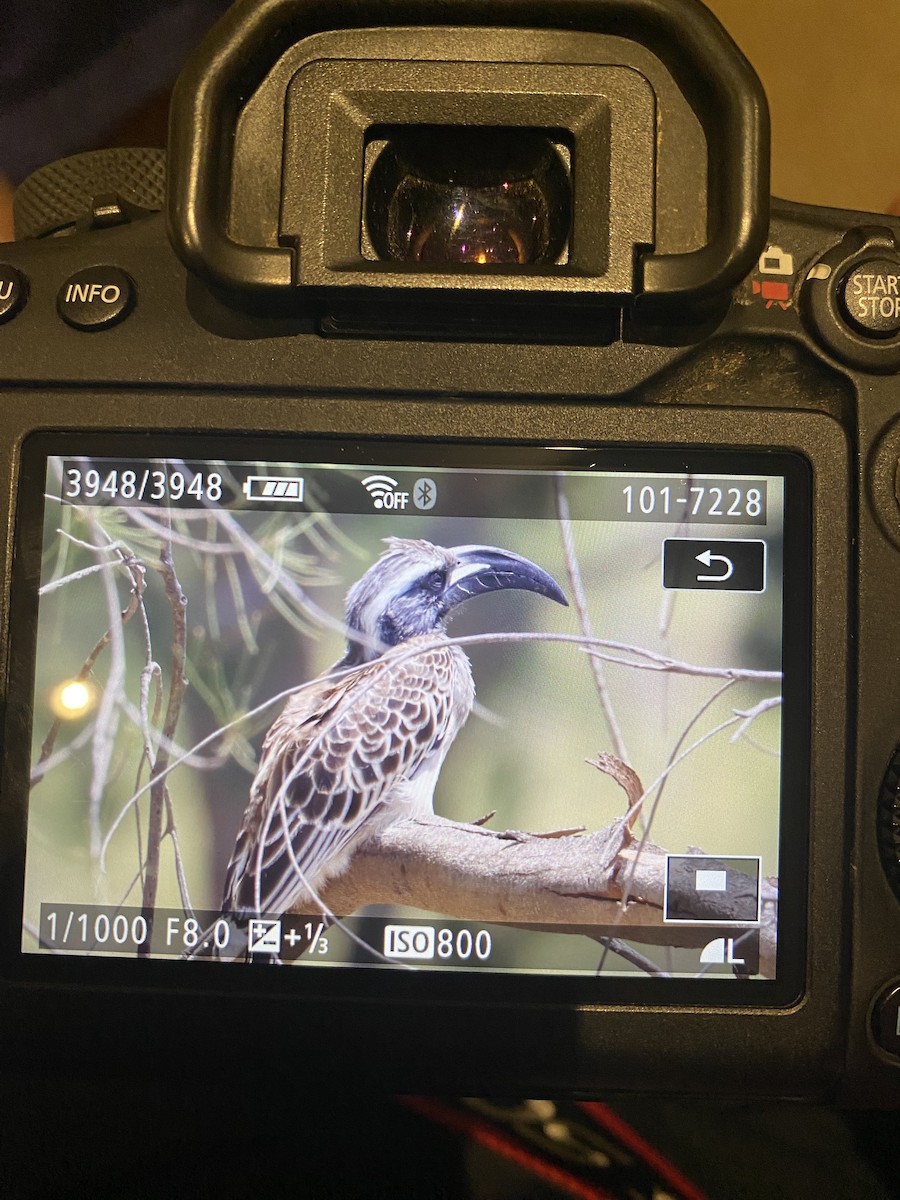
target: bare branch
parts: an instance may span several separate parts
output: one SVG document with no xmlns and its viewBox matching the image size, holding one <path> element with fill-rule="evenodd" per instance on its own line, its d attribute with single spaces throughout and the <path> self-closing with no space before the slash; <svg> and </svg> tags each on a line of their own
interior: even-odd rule
<svg viewBox="0 0 900 1200">
<path fill-rule="evenodd" d="M 697 722 L 722 694 L 737 681 L 729 679 L 713 693 L 694 715 L 684 730 L 670 755 L 667 765 L 667 772 L 671 769 L 690 731 Z M 665 786 L 669 777 L 667 773 L 659 785 L 642 833 L 641 847 L 649 837 Z M 632 811 L 639 812 L 643 805 L 643 785 L 640 784 L 638 799 L 631 798 Z M 598 966 L 598 974 L 602 973 L 610 948 L 606 945 Z M 628 893 L 626 887 L 626 904 Z"/>
<path fill-rule="evenodd" d="M 165 798 L 167 825 L 162 837 L 169 837 L 172 843 L 176 874 L 182 906 L 187 916 L 194 916 L 194 909 L 190 897 L 174 812 L 174 810 L 168 788 L 164 792 Z"/>
<path fill-rule="evenodd" d="M 54 579 L 41 587 L 38 592 L 39 597 L 43 597 L 65 586 L 105 570 L 109 567 L 108 563 L 100 562 L 88 567 L 83 568 L 68 575 Z"/>
<path fill-rule="evenodd" d="M 226 558 L 224 562 L 225 572 L 233 599 L 237 624 L 247 652 L 252 655 L 257 654 L 259 649 L 251 628 L 247 612 L 245 600 L 238 572 L 233 558 Z"/>
<path fill-rule="evenodd" d="M 172 756 L 181 756 L 179 765 L 185 765 L 197 771 L 211 771 L 219 769 L 229 761 L 229 754 L 222 753 L 205 756 L 191 752 L 178 742 L 166 739 L 160 730 L 151 727 L 151 746 L 165 746 Z M 143 733 L 144 721 L 139 707 L 134 705 L 127 697 L 120 697 L 120 708 L 130 723 Z M 159 677 L 154 674 L 154 678 L 158 683 Z"/>
<path fill-rule="evenodd" d="M 601 937 L 597 939 L 609 953 L 613 953 L 650 975 L 663 978 L 671 978 L 671 973 L 662 969 L 655 963 L 627 943 L 617 938 Z M 603 959 L 598 970 L 598 974 L 602 971 Z"/>
<path fill-rule="evenodd" d="M 631 830 L 641 810 L 643 786 L 638 775 L 630 766 L 613 755 L 606 752 L 600 752 L 596 759 L 586 761 L 615 780 L 625 792 L 629 803 L 626 818 L 627 827 Z"/>
<path fill-rule="evenodd" d="M 132 587 L 128 604 L 124 611 L 120 611 L 120 602 L 111 564 L 102 574 L 110 622 L 109 629 L 110 664 L 105 684 L 101 692 L 92 747 L 92 773 L 88 793 L 88 811 L 91 859 L 96 863 L 99 859 L 101 843 L 100 819 L 102 804 L 113 754 L 118 723 L 117 701 L 124 685 L 126 666 L 125 648 L 122 627 L 137 613 L 144 581 L 143 569 L 132 564 L 136 561 L 119 549 L 120 560 L 128 571 Z M 100 546 L 99 538 L 106 536 L 100 525 L 92 519 L 91 525 Z"/>
<path fill-rule="evenodd" d="M 666 768 L 646 790 L 639 803 L 643 805 L 647 799 L 668 777 L 675 767 L 701 746 L 715 736 L 739 722 L 743 722 L 742 727 L 748 727 L 757 716 L 780 703 L 780 698 L 771 698 L 762 702 L 747 712 L 738 712 L 703 735 L 679 754 L 672 758 Z M 631 887 L 635 874 L 636 864 L 648 841 L 650 821 L 637 849 L 635 863 L 625 887 L 623 898 L 623 907 L 627 906 L 629 898 L 632 894 Z"/>
<path fill-rule="evenodd" d="M 667 768 L 672 766 L 686 740 L 691 731 L 702 717 L 727 690 L 735 684 L 736 680 L 730 678 L 714 692 L 695 713 L 681 734 L 669 757 Z M 668 774 L 660 784 L 649 815 L 647 826 L 648 836 L 664 790 L 668 779 Z"/>
<path fill-rule="evenodd" d="M 137 506 L 129 506 L 128 517 L 135 524 L 164 540 L 168 539 L 173 543 L 204 554 L 227 557 L 239 556 L 243 554 L 242 549 L 229 543 L 201 539 L 184 535 L 175 530 L 170 530 L 152 518 Z M 180 515 L 187 516 L 187 512 Z"/>
<path fill-rule="evenodd" d="M 257 718 L 267 711 L 310 688 L 320 686 L 320 677 L 276 693 L 207 735 L 188 750 L 174 758 L 161 770 L 155 772 L 153 778 L 146 783 L 126 802 L 106 836 L 106 847 L 129 810 L 151 787 L 153 783 L 221 739 L 228 733 Z M 446 639 L 442 645 L 468 645 L 525 642 L 555 643 L 582 646 L 591 642 L 602 645 L 614 644 L 577 635 L 521 632 L 482 634 Z M 751 680 L 781 681 L 781 672 L 744 671 L 738 668 L 693 668 L 691 664 L 682 664 L 685 674 L 701 674 L 740 681 Z M 390 662 L 396 664 L 418 654 L 427 653 L 432 647 L 431 642 L 393 656 Z M 331 676 L 337 681 L 346 671 L 334 670 Z M 623 647 L 636 653 L 648 653 L 637 647 Z M 628 663 L 624 665 L 640 668 L 641 663 Z"/>
<path fill-rule="evenodd" d="M 57 767 L 67 762 L 77 754 L 80 749 L 90 742 L 94 735 L 96 721 L 91 721 L 67 744 L 60 750 L 53 753 L 44 753 L 43 749 L 39 761 L 32 769 L 30 776 L 30 785 L 32 789 L 48 774 Z M 61 727 L 62 721 L 56 721 L 44 744 L 45 748 L 51 741 L 51 734 L 55 737 Z"/>
<path fill-rule="evenodd" d="M 171 741 L 177 725 L 186 688 L 184 669 L 186 646 L 186 598 L 177 577 L 172 558 L 171 545 L 165 544 L 160 553 L 160 567 L 172 615 L 172 661 L 166 712 L 162 732 L 166 740 Z M 148 844 L 142 906 L 147 920 L 152 920 L 158 887 L 160 844 L 163 833 L 162 818 L 167 796 L 166 776 L 169 763 L 169 753 L 162 744 L 157 752 L 153 778 L 150 782 L 150 811 L 148 825 Z"/>
<path fill-rule="evenodd" d="M 42 745 L 40 754 L 32 772 L 32 786 L 44 776 L 49 768 L 46 765 L 52 754 L 55 744 L 63 723 L 61 718 L 57 718 L 52 724 Z M 113 621 L 92 649 L 74 678 L 82 682 L 87 680 L 101 654 L 111 644 L 117 622 Z M 118 613 L 121 624 L 125 624 L 136 614 L 138 605 L 137 592 L 133 591 L 129 603 L 124 610 Z M 130 551 L 129 556 L 120 558 L 119 563 L 108 563 L 100 564 L 102 570 L 108 572 L 124 565 L 130 572 L 133 564 L 137 570 L 139 565 L 137 560 L 130 556 Z M 92 546 L 93 550 L 107 548 Z M 114 610 L 118 611 L 117 599 Z M 130 575 L 134 584 L 135 575 Z"/>
<path fill-rule="evenodd" d="M 556 508 L 567 568 L 574 602 L 583 634 L 587 639 L 594 639 L 594 632 L 587 606 L 587 600 L 574 542 L 569 506 L 563 485 L 563 476 L 558 473 L 555 477 Z M 601 661 L 598 657 L 591 655 L 590 660 L 601 709 L 607 725 L 615 754 L 621 760 L 627 763 L 629 758 L 622 733 L 613 707 Z"/>
<path fill-rule="evenodd" d="M 678 660 L 639 647 L 627 646 L 595 638 L 593 646 L 611 648 L 641 656 L 649 660 L 644 662 L 631 660 L 604 653 L 592 646 L 586 647 L 586 652 L 603 660 L 634 669 L 682 674 L 691 676 L 715 678 L 725 678 L 737 681 L 780 682 L 783 677 L 782 671 L 767 671 L 743 668 L 731 668 L 707 667 Z M 566 635 L 554 635 L 561 640 Z"/>
<path fill-rule="evenodd" d="M 730 740 L 733 743 L 737 742 L 745 735 L 750 726 L 756 718 L 766 712 L 782 705 L 782 696 L 770 698 L 761 702 L 753 708 L 743 712 L 735 710 L 736 715 L 745 718 Z"/>
<path fill-rule="evenodd" d="M 183 539 L 193 548 L 218 547 L 208 553 L 223 553 L 223 545 L 230 554 L 238 553 L 244 556 L 260 584 L 274 604 L 276 588 L 281 594 L 282 603 L 286 599 L 296 606 L 315 626 L 333 629 L 346 638 L 351 636 L 364 644 L 381 649 L 381 644 L 349 629 L 343 622 L 333 617 L 314 602 L 307 593 L 241 525 L 228 511 L 210 507 L 198 515 L 211 519 L 226 533 L 228 543 L 211 542 L 200 543 L 190 539 Z M 166 528 L 140 512 L 129 508 L 129 513 L 141 525 L 163 537 L 167 534 Z M 172 541 L 180 540 L 178 535 L 173 535 Z"/>
<path fill-rule="evenodd" d="M 622 818 L 599 832 L 562 839 L 524 838 L 492 833 L 484 828 L 435 818 L 400 821 L 368 839 L 355 854 L 348 871 L 328 883 L 320 900 L 328 910 L 346 915 L 371 904 L 399 904 L 460 919 L 504 923 L 599 938 L 624 936 L 641 944 L 692 948 L 703 947 L 710 938 L 709 927 L 664 925 L 662 915 L 666 885 L 666 851 L 648 844 L 639 859 Z M 761 974 L 772 977 L 775 963 L 777 887 L 767 882 L 763 891 L 763 917 L 760 930 Z M 633 865 L 634 901 L 622 912 L 623 880 Z M 297 913 L 311 911 L 305 898 L 296 904 Z"/>
<path fill-rule="evenodd" d="M 131 557 L 131 550 L 124 541 L 109 539 L 104 543 L 93 543 L 80 539 L 65 529 L 57 528 L 57 534 L 71 544 L 94 553 L 117 553 L 122 557 Z M 78 511 L 81 516 L 90 523 L 95 518 L 92 513 L 81 508 L 74 508 L 70 511 Z M 51 499 L 60 500 L 55 497 L 45 497 Z"/>
</svg>

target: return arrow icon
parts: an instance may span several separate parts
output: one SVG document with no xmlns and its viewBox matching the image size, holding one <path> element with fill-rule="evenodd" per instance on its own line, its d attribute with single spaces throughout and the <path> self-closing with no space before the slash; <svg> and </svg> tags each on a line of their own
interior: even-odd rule
<svg viewBox="0 0 900 1200">
<path fill-rule="evenodd" d="M 734 574 L 734 562 L 726 556 L 713 554 L 708 548 L 704 553 L 695 556 L 696 560 L 708 568 L 712 567 L 713 562 L 720 563 L 725 567 L 724 573 L 719 573 L 707 575 L 697 575 L 698 582 L 722 582 L 729 579 Z"/>
<path fill-rule="evenodd" d="M 666 538 L 663 543 L 662 566 L 662 588 L 701 591 L 729 591 L 743 593 L 760 593 L 766 590 L 766 542 L 757 539 L 721 540 L 713 538 Z"/>
</svg>

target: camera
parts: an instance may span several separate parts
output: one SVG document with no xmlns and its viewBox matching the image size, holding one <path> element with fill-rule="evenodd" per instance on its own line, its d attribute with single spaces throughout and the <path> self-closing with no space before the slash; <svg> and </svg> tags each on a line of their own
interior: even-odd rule
<svg viewBox="0 0 900 1200">
<path fill-rule="evenodd" d="M 900 582 L 900 224 L 890 218 L 769 201 L 767 103 L 752 68 L 698 0 L 358 0 L 241 0 L 214 29 L 182 73 L 173 101 L 169 151 L 98 151 L 39 170 L 16 195 L 18 240 L 0 253 L 3 763 L 0 1005 L 7 1062 L 27 1062 L 33 1045 L 71 1069 L 120 1070 L 140 1045 L 169 1069 L 228 1069 L 227 1047 L 243 1036 L 245 1070 L 431 1091 L 591 1095 L 615 1089 L 819 1098 L 888 1106 L 900 1097 L 900 706 L 895 698 L 900 633 L 889 606 Z"/>
</svg>

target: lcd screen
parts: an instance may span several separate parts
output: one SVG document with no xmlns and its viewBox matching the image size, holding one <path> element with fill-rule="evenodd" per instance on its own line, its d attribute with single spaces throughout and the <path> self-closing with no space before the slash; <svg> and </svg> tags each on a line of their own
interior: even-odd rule
<svg viewBox="0 0 900 1200">
<path fill-rule="evenodd" d="M 786 887 L 802 906 L 803 855 L 785 844 L 785 829 L 805 810 L 807 565 L 804 464 L 786 455 L 338 442 L 91 438 L 49 440 L 32 477 L 33 545 L 41 548 L 34 637 L 33 711 L 21 946 L 24 955 L 180 960 L 190 972 L 231 967 L 598 977 L 729 982 L 750 992 L 782 971 Z"/>
</svg>

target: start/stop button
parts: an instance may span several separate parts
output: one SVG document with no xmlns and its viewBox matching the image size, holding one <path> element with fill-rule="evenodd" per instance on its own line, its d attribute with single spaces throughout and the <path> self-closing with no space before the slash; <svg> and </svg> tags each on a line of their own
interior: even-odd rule
<svg viewBox="0 0 900 1200">
<path fill-rule="evenodd" d="M 883 374 L 900 374 L 900 236 L 891 229 L 875 226 L 861 226 L 847 231 L 841 240 L 811 265 L 800 295 L 800 309 L 808 329 L 827 350 L 843 362 L 857 369 Z"/>
<path fill-rule="evenodd" d="M 887 1053 L 900 1058 L 900 986 L 896 982 L 884 989 L 877 999 L 872 1011 L 872 1030 L 876 1043 Z"/>
<path fill-rule="evenodd" d="M 890 338 L 900 333 L 900 260 L 877 258 L 857 264 L 844 280 L 840 295 L 844 315 L 855 329 L 871 338 Z"/>
</svg>

